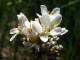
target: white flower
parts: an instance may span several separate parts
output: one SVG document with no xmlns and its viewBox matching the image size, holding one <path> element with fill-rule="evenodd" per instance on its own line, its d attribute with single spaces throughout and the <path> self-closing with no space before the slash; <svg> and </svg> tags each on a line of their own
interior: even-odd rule
<svg viewBox="0 0 80 60">
<path fill-rule="evenodd" d="M 39 17 L 41 24 L 41 25 L 44 30 L 43 32 L 44 32 L 43 36 L 40 36 L 40 38 L 43 42 L 47 42 L 48 41 L 48 35 L 52 35 L 54 38 L 56 36 L 62 35 L 68 32 L 68 30 L 64 28 L 61 28 L 61 27 L 57 27 L 61 22 L 62 21 L 62 15 L 60 14 L 60 8 L 55 8 L 52 10 L 51 14 L 48 13 L 47 7 L 45 5 L 42 5 L 40 6 L 41 7 L 41 13 L 42 15 L 40 15 L 37 13 L 38 18 Z M 47 34 L 48 34 L 48 35 Z"/>
<path fill-rule="evenodd" d="M 58 27 L 59 23 L 60 24 L 62 20 L 62 15 L 60 13 L 60 8 L 54 8 L 50 14 L 49 14 L 46 6 L 44 5 L 42 5 L 40 6 L 41 10 L 41 15 L 37 13 L 37 16 L 40 18 L 35 18 L 35 21 L 33 21 L 29 22 L 25 15 L 22 13 L 21 13 L 18 15 L 17 16 L 19 21 L 20 27 L 11 29 L 10 32 L 10 34 L 14 34 L 10 40 L 11 42 L 15 37 L 16 35 L 21 34 L 23 34 L 27 37 L 25 38 L 30 38 L 28 39 L 32 41 L 36 40 L 39 41 L 37 40 L 41 40 L 43 42 L 47 42 L 49 39 L 49 35 L 50 35 L 54 38 L 56 38 L 56 41 L 59 37 L 57 36 L 62 35 L 68 32 L 69 31 L 65 28 Z"/>
<path fill-rule="evenodd" d="M 10 30 L 10 34 L 14 34 L 10 39 L 11 42 L 18 34 L 22 34 L 26 35 L 27 33 L 27 28 L 30 28 L 29 24 L 30 26 L 30 24 L 28 20 L 24 14 L 23 13 L 19 13 L 21 14 L 17 15 L 19 22 L 20 26 L 17 27 L 19 28 L 14 28 Z"/>
</svg>

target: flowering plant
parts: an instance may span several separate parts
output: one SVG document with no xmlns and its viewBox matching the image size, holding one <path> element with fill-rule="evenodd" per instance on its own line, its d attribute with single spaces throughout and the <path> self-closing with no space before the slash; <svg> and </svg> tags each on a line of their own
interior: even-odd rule
<svg viewBox="0 0 80 60">
<path fill-rule="evenodd" d="M 30 43 L 31 43 L 31 45 L 39 46 L 37 47 L 39 51 L 41 45 L 42 47 L 43 45 L 47 46 L 54 45 L 49 49 L 50 51 L 59 52 L 57 51 L 63 48 L 63 46 L 62 45 L 58 45 L 57 42 L 58 39 L 59 41 L 59 36 L 61 36 L 68 32 L 69 31 L 65 28 L 63 28 L 59 27 L 60 24 L 62 20 L 62 15 L 60 13 L 60 8 L 54 8 L 51 13 L 49 13 L 47 7 L 44 5 L 42 5 L 40 6 L 41 10 L 41 15 L 37 13 L 38 18 L 35 18 L 35 21 L 29 21 L 25 15 L 21 12 L 21 13 L 17 15 L 19 23 L 19 24 L 18 28 L 14 28 L 10 30 L 10 34 L 14 34 L 10 39 L 10 41 L 14 41 L 12 40 L 19 34 L 24 35 L 23 44 L 27 43 L 26 42 L 26 41 Z"/>
</svg>

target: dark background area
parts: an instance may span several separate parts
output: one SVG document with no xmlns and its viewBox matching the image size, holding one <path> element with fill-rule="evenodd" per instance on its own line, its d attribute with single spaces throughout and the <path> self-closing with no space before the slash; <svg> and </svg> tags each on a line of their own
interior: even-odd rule
<svg viewBox="0 0 80 60">
<path fill-rule="evenodd" d="M 60 38 L 59 43 L 63 45 L 64 46 L 64 50 L 61 55 L 61 60 L 80 60 L 80 0 L 0 0 L 0 60 L 36 60 L 36 55 L 30 53 L 29 49 L 28 48 L 23 46 L 19 41 L 18 43 L 18 38 L 20 37 L 16 37 L 16 39 L 12 42 L 10 44 L 9 40 L 11 36 L 9 33 L 10 29 L 15 28 L 13 27 L 17 27 L 18 23 L 17 17 L 16 15 L 20 13 L 21 12 L 22 12 L 26 15 L 29 20 L 31 20 L 35 18 L 36 16 L 37 18 L 36 13 L 40 13 L 40 5 L 46 5 L 49 11 L 52 11 L 53 8 L 57 7 L 61 8 L 61 13 L 63 17 L 63 19 L 60 26 L 63 27 L 67 28 L 69 31 L 68 33 L 61 37 Z"/>
</svg>

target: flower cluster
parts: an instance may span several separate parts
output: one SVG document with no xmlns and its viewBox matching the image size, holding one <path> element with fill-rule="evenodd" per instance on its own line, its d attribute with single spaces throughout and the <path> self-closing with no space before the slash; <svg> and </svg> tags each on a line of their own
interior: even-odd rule
<svg viewBox="0 0 80 60">
<path fill-rule="evenodd" d="M 27 42 L 38 45 L 40 48 L 40 45 L 45 45 L 46 46 L 53 45 L 51 49 L 50 47 L 50 51 L 53 51 L 55 48 L 55 52 L 56 52 L 60 49 L 63 48 L 62 45 L 57 45 L 57 40 L 59 40 L 59 36 L 61 36 L 68 32 L 69 31 L 65 28 L 63 28 L 59 27 L 60 24 L 62 20 L 62 15 L 60 13 L 60 8 L 54 8 L 51 13 L 49 13 L 47 7 L 44 5 L 42 5 L 40 6 L 41 10 L 41 15 L 37 13 L 38 18 L 35 18 L 35 21 L 29 21 L 25 15 L 21 12 L 19 15 L 17 15 L 19 23 L 19 24 L 18 28 L 14 28 L 10 30 L 10 34 L 14 34 L 10 39 L 10 41 L 14 41 L 12 40 L 19 34 L 21 34 L 25 36 L 23 40 L 24 43 L 26 39 L 27 41 Z"/>
</svg>

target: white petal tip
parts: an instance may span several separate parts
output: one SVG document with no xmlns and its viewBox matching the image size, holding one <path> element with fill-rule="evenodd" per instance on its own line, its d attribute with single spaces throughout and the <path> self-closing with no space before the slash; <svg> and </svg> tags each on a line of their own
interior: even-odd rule
<svg viewBox="0 0 80 60">
<path fill-rule="evenodd" d="M 18 20 L 22 19 L 22 18 L 27 20 L 26 16 L 21 12 L 19 12 L 21 13 L 17 15 Z"/>
<path fill-rule="evenodd" d="M 41 41 L 46 42 L 48 41 L 48 37 L 42 36 L 40 37 Z"/>
<path fill-rule="evenodd" d="M 10 39 L 10 42 L 14 41 Z"/>
<path fill-rule="evenodd" d="M 14 40 L 14 38 L 19 34 L 15 34 L 10 38 L 10 42 Z"/>
<path fill-rule="evenodd" d="M 16 34 L 17 33 L 18 35 L 19 31 L 18 28 L 14 28 L 10 30 L 10 34 Z"/>
<path fill-rule="evenodd" d="M 41 13 L 42 15 L 47 14 L 48 14 L 47 7 L 45 5 L 41 5 L 40 7 L 41 9 Z"/>
<path fill-rule="evenodd" d="M 35 14 L 39 17 L 41 17 L 41 15 L 37 13 Z"/>
<path fill-rule="evenodd" d="M 22 16 L 21 15 L 17 15 L 18 20 L 21 19 Z"/>
<path fill-rule="evenodd" d="M 62 28 L 62 32 L 61 35 L 63 35 L 67 33 L 68 31 L 66 28 Z"/>
<path fill-rule="evenodd" d="M 60 12 L 60 8 L 56 7 L 56 9 L 55 7 L 51 13 L 52 15 L 55 14 L 59 14 Z"/>
<path fill-rule="evenodd" d="M 47 7 L 44 5 L 39 5 L 42 7 Z"/>
<path fill-rule="evenodd" d="M 9 41 L 12 42 L 14 38 L 11 37 Z"/>
</svg>

